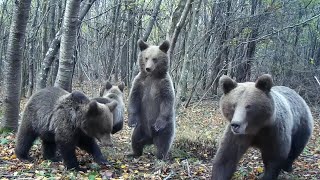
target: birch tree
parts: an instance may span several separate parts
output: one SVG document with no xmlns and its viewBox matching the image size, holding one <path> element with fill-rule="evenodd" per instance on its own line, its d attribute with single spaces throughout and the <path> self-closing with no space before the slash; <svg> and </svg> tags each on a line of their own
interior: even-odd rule
<svg viewBox="0 0 320 180">
<path fill-rule="evenodd" d="M 55 82 L 55 86 L 60 87 L 66 90 L 71 91 L 72 87 L 72 79 L 74 63 L 74 48 L 76 39 L 77 31 L 77 26 L 79 22 L 79 12 L 81 1 L 82 0 L 67 0 L 66 8 L 63 21 L 63 28 L 61 40 L 61 46 L 59 55 L 60 59 L 59 63 L 59 67 L 56 81 Z"/>
<path fill-rule="evenodd" d="M 7 129 L 16 130 L 18 126 L 19 113 L 20 103 L 21 81 L 21 67 L 23 48 L 25 37 L 25 33 L 30 11 L 31 0 L 16 0 L 14 7 L 13 17 L 10 29 L 9 39 L 7 51 L 4 66 L 5 66 L 4 71 L 4 107 L 4 116 L 2 120 L 2 126 Z"/>
</svg>

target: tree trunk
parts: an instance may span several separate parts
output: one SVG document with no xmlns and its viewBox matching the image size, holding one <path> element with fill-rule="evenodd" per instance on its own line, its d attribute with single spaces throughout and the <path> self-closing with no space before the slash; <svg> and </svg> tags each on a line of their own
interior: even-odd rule
<svg viewBox="0 0 320 180">
<path fill-rule="evenodd" d="M 47 16 L 48 6 L 48 1 L 46 0 L 45 2 L 44 0 L 42 12 L 44 17 L 43 23 L 42 36 L 42 58 L 44 58 L 48 49 L 48 41 L 47 43 L 48 39 L 48 17 L 45 16 Z"/>
<path fill-rule="evenodd" d="M 187 19 L 188 12 L 189 12 L 191 8 L 191 2 L 192 4 L 193 0 L 187 0 L 187 2 L 184 8 L 181 16 L 179 20 L 179 21 L 175 27 L 176 27 L 171 38 L 171 45 L 169 51 L 169 58 L 171 61 L 173 53 L 173 52 L 179 35 L 181 30 L 185 23 L 186 17 Z M 180 0 L 183 1 L 185 0 Z"/>
<path fill-rule="evenodd" d="M 25 33 L 29 15 L 31 0 L 16 0 L 14 10 L 13 17 L 10 30 L 8 47 L 5 60 L 4 85 L 4 114 L 2 126 L 12 130 L 17 130 L 18 125 L 20 102 L 21 78 L 21 71 L 22 53 L 25 37 Z"/>
<path fill-rule="evenodd" d="M 116 45 L 117 39 L 118 25 L 120 10 L 121 4 L 120 6 L 119 0 L 114 0 L 114 4 L 117 4 L 115 8 L 114 9 L 113 23 L 113 28 L 112 37 L 113 35 L 111 42 L 110 55 L 109 62 L 107 68 L 106 80 L 107 78 L 109 81 L 114 71 L 115 67 L 115 62 L 117 54 L 116 53 Z"/>
<path fill-rule="evenodd" d="M 35 68 L 34 64 L 36 57 L 35 49 L 36 43 L 35 33 L 32 33 L 28 41 L 30 41 L 29 46 L 30 46 L 29 53 L 27 54 L 31 55 L 29 57 L 28 67 L 29 65 L 28 74 L 29 78 L 28 79 L 28 86 L 27 97 L 29 97 L 32 95 L 34 87 L 34 80 Z M 37 0 L 37 9 L 36 9 L 32 24 L 32 28 L 33 30 L 36 26 L 38 17 L 39 4 L 40 4 L 39 0 Z"/>
<path fill-rule="evenodd" d="M 54 61 L 55 57 L 59 50 L 60 46 L 60 42 L 62 33 L 62 29 L 60 29 L 52 40 L 49 48 L 42 62 L 41 68 L 37 78 L 37 90 L 41 89 L 46 87 L 48 76 L 49 71 L 53 61 Z M 79 26 L 81 21 L 82 21 L 92 5 L 96 0 L 87 0 L 81 9 L 81 11 L 79 17 L 79 23 L 75 23 Z M 55 72 L 54 70 L 52 71 L 53 79 L 56 79 Z M 52 37 L 52 32 L 55 30 L 51 26 L 50 37 Z M 59 3 L 59 12 L 62 11 L 61 8 L 61 3 Z M 59 17 L 61 16 L 60 14 Z"/>
<path fill-rule="evenodd" d="M 251 41 L 258 37 L 259 27 L 261 19 L 255 18 L 256 10 L 258 6 L 260 0 L 252 0 L 251 3 L 251 17 L 256 19 L 252 19 L 250 25 L 251 23 L 251 31 L 248 38 L 248 41 L 244 57 L 242 63 L 241 61 L 236 71 L 236 81 L 239 82 L 243 82 L 250 81 L 251 74 L 251 70 L 252 62 L 255 52 L 256 48 L 256 41 Z"/>
<path fill-rule="evenodd" d="M 3 37 L 3 34 L 5 34 L 5 29 L 7 28 L 3 27 L 4 19 L 4 12 L 7 7 L 7 1 L 5 1 L 2 3 L 2 7 L 0 15 L 1 16 L 0 21 L 0 37 Z M 0 45 L 0 57 L 2 60 L 3 54 L 5 51 L 6 43 L 4 39 L 2 39 L 2 43 Z M 4 61 L 0 60 L 0 69 L 3 69 L 3 62 Z M 2 75 L 2 70 L 0 70 L 0 81 L 1 81 L 3 76 Z"/>
<path fill-rule="evenodd" d="M 186 46 L 186 50 L 183 59 L 182 69 L 180 74 L 181 74 L 177 88 L 176 99 L 176 108 L 179 108 L 181 103 L 186 99 L 187 88 L 188 74 L 190 69 L 190 65 L 192 57 L 193 49 L 192 51 L 193 46 L 193 42 L 195 39 L 195 37 L 198 25 L 199 12 L 202 1 L 203 0 L 199 0 L 198 2 L 198 6 L 195 8 L 195 12 L 193 12 L 190 27 L 191 28 L 190 32 L 186 34 L 186 42 L 187 40 Z"/>
<path fill-rule="evenodd" d="M 79 23 L 79 12 L 81 0 L 67 0 L 66 8 L 63 21 L 63 30 L 61 38 L 61 46 L 59 56 L 60 60 L 59 63 L 59 67 L 56 81 L 55 82 L 55 86 L 60 87 L 68 91 L 71 91 L 72 87 L 72 76 L 74 64 L 74 60 L 73 58 L 76 39 L 77 33 L 77 27 Z"/>
<path fill-rule="evenodd" d="M 152 29 L 157 17 L 160 7 L 162 0 L 157 0 L 155 3 L 155 8 L 153 10 L 152 16 L 147 27 L 142 39 L 145 41 L 147 41 L 148 38 L 151 33 Z"/>
</svg>

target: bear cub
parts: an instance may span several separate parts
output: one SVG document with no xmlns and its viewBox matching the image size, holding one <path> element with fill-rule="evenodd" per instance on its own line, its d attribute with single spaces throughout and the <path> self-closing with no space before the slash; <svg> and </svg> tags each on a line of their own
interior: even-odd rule
<svg viewBox="0 0 320 180">
<path fill-rule="evenodd" d="M 89 100 L 86 95 L 78 91 L 74 91 L 70 93 L 58 87 L 49 87 L 36 92 L 28 101 L 24 110 L 21 123 L 19 127 L 16 139 L 15 153 L 20 160 L 32 160 L 29 156 L 29 151 L 35 140 L 39 136 L 42 142 L 43 159 L 58 160 L 56 153 L 57 147 L 62 157 L 65 165 L 68 169 L 85 170 L 80 168 L 75 154 L 76 146 L 86 151 L 93 156 L 94 160 L 99 164 L 106 164 L 107 160 L 103 156 L 95 140 L 95 137 L 106 144 L 110 144 L 110 135 L 113 125 L 113 116 L 112 112 L 116 107 L 118 103 L 114 102 L 107 104 L 103 104 L 99 103 L 94 100 Z"/>
<path fill-rule="evenodd" d="M 121 130 L 122 130 L 123 126 L 124 118 L 124 109 L 125 107 L 123 99 L 124 98 L 123 95 L 124 88 L 125 86 L 123 82 L 122 82 L 118 85 L 112 85 L 108 80 L 103 86 L 101 90 L 100 91 L 100 97 L 94 98 L 93 99 L 100 103 L 106 104 L 111 102 L 113 101 L 117 102 L 117 106 L 116 107 L 113 111 L 113 125 L 112 134 L 114 134 Z"/>
<path fill-rule="evenodd" d="M 129 94 L 128 111 L 128 125 L 134 128 L 132 136 L 132 152 L 131 156 L 141 156 L 145 145 L 155 144 L 157 150 L 156 157 L 160 159 L 166 159 L 175 135 L 175 111 L 174 106 L 175 98 L 173 84 L 168 71 L 169 63 L 168 50 L 170 46 L 169 41 L 165 41 L 159 46 L 150 45 L 139 39 L 138 44 L 141 51 L 139 54 L 138 59 L 140 70 L 137 76 L 134 78 L 132 87 Z"/>
<path fill-rule="evenodd" d="M 211 180 L 222 180 L 231 179 L 239 161 L 249 147 L 255 147 L 259 149 L 261 153 L 264 166 L 264 173 L 261 178 L 265 180 L 276 180 L 281 170 L 290 172 L 294 161 L 301 153 L 306 145 L 312 133 L 313 127 L 313 119 L 309 108 L 305 101 L 293 90 L 287 87 L 281 86 L 273 86 L 273 81 L 270 75 L 266 74 L 261 76 L 254 82 L 237 83 L 228 76 L 222 76 L 219 81 L 220 86 L 223 91 L 223 95 L 220 100 L 220 108 L 223 115 L 229 123 L 226 127 L 225 132 L 213 161 L 212 174 Z"/>
</svg>

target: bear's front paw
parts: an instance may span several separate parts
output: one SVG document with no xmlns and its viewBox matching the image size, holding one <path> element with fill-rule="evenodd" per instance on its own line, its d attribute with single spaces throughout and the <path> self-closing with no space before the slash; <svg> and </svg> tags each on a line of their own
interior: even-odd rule
<svg viewBox="0 0 320 180">
<path fill-rule="evenodd" d="M 168 122 L 163 119 L 157 119 L 154 125 L 152 126 L 154 131 L 157 132 L 161 131 L 162 130 L 166 127 L 167 123 Z"/>
<path fill-rule="evenodd" d="M 128 126 L 131 127 L 135 127 L 137 125 L 138 121 L 138 119 L 139 119 L 137 115 L 129 115 L 128 120 Z"/>
</svg>

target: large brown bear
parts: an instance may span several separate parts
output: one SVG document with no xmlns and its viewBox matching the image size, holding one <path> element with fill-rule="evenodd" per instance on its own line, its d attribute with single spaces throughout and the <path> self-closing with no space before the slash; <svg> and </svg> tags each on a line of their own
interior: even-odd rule
<svg viewBox="0 0 320 180">
<path fill-rule="evenodd" d="M 309 108 L 305 101 L 293 90 L 287 87 L 281 86 L 273 86 L 273 82 L 270 75 L 265 74 L 259 77 L 256 82 L 252 82 L 238 83 L 225 75 L 220 78 L 219 82 L 224 94 L 220 100 L 220 106 L 223 116 L 230 122 L 225 129 L 224 135 L 213 161 L 212 174 L 211 180 L 226 180 L 231 178 L 236 169 L 237 164 L 242 156 L 247 150 L 251 146 L 257 147 L 261 152 L 264 165 L 264 173 L 261 179 L 268 180 L 273 180 L 277 178 L 281 170 L 292 171 L 292 163 L 300 154 L 306 145 L 312 133 L 313 127 L 313 119 Z"/>
<path fill-rule="evenodd" d="M 70 93 L 60 88 L 55 87 L 51 87 L 40 90 L 31 97 L 26 105 L 20 126 L 19 127 L 16 142 L 15 152 L 18 158 L 22 160 L 32 160 L 29 156 L 29 151 L 34 141 L 38 136 L 42 141 L 43 158 L 57 161 L 56 152 L 57 147 L 61 154 L 65 164 L 68 169 L 84 170 L 78 167 L 79 165 L 75 153 L 76 146 L 87 151 L 88 153 L 93 155 L 94 160 L 99 164 L 103 164 L 107 163 L 106 159 L 103 156 L 95 140 L 95 137 L 106 144 L 110 144 L 110 135 L 113 125 L 112 119 L 113 119 L 112 111 L 116 108 L 117 103 L 113 102 L 106 105 L 98 103 L 94 100 L 90 101 L 83 93 L 76 91 Z"/>
<path fill-rule="evenodd" d="M 124 116 L 124 110 L 125 106 L 123 100 L 123 91 L 125 86 L 123 82 L 118 85 L 112 85 L 108 80 L 103 86 L 101 90 L 100 91 L 100 95 L 101 97 L 94 98 L 97 102 L 106 104 L 112 102 L 112 101 L 116 101 L 117 103 L 117 107 L 114 109 L 113 114 L 113 127 L 112 134 L 114 134 L 119 131 L 122 130 L 123 126 Z"/>
<path fill-rule="evenodd" d="M 140 70 L 139 74 L 135 78 L 129 95 L 128 110 L 128 123 L 130 127 L 135 126 L 132 136 L 132 147 L 133 153 L 130 155 L 137 156 L 142 156 L 144 145 L 153 144 L 157 147 L 157 158 L 162 159 L 166 159 L 175 135 L 175 116 L 174 101 L 175 103 L 173 84 L 168 71 L 169 63 L 169 58 L 167 52 L 170 45 L 168 41 L 164 41 L 160 46 L 154 46 L 150 45 L 139 39 L 138 44 L 141 51 L 138 58 L 139 62 Z"/>
</svg>

